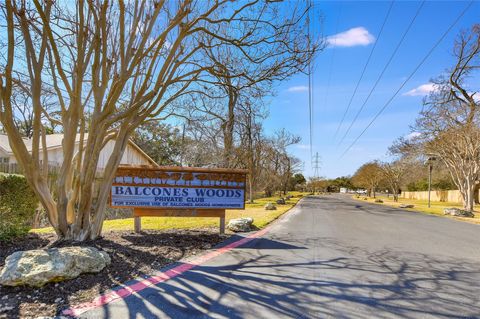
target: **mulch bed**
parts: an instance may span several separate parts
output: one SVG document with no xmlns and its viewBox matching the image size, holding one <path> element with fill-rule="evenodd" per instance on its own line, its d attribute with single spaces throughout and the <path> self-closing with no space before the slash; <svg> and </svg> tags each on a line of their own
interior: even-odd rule
<svg viewBox="0 0 480 319">
<path fill-rule="evenodd" d="M 62 310 L 83 302 L 90 301 L 95 297 L 124 282 L 136 278 L 149 276 L 163 267 L 180 259 L 194 255 L 211 248 L 226 239 L 228 235 L 219 236 L 217 228 L 197 230 L 146 231 L 139 234 L 129 231 L 105 232 L 103 237 L 91 242 L 82 243 L 81 245 L 92 246 L 106 251 L 112 259 L 112 263 L 98 274 L 84 274 L 75 279 L 63 282 L 48 284 L 41 288 L 21 287 L 6 287 L 0 286 L 0 318 L 36 318 L 40 316 L 52 316 L 59 315 Z M 21 250 L 39 249 L 55 242 L 55 235 L 49 234 L 29 234 L 28 236 L 10 243 L 0 243 L 0 268 L 4 266 L 5 258 L 13 252 Z M 62 243 L 56 247 L 78 245 L 78 243 Z"/>
</svg>

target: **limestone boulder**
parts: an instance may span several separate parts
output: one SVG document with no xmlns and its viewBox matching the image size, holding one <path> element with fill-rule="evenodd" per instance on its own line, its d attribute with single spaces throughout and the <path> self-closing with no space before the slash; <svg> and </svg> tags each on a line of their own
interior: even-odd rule
<svg viewBox="0 0 480 319">
<path fill-rule="evenodd" d="M 284 198 L 281 198 L 279 199 L 275 202 L 279 205 L 285 205 L 286 203 Z"/>
<path fill-rule="evenodd" d="M 7 257 L 5 261 L 5 265 L 0 274 L 0 285 L 13 286 L 26 285 L 36 287 L 40 287 L 50 282 L 57 282 L 75 278 L 84 273 L 98 273 L 112 262 L 107 253 L 92 247 L 64 247 L 62 248 L 56 248 L 21 251 L 16 252 Z"/>
<path fill-rule="evenodd" d="M 460 217 L 464 217 L 473 218 L 474 216 L 474 214 L 472 212 L 456 208 L 445 208 L 444 211 L 444 215 L 448 215 Z"/>
<path fill-rule="evenodd" d="M 227 226 L 228 229 L 234 232 L 247 232 L 252 230 L 253 218 L 249 217 L 245 218 L 232 219 L 230 220 Z"/>
<path fill-rule="evenodd" d="M 399 208 L 414 208 L 414 205 L 410 204 L 403 204 L 399 205 Z"/>
<path fill-rule="evenodd" d="M 383 200 L 379 199 L 377 199 L 376 198 L 375 203 L 383 203 Z"/>
<path fill-rule="evenodd" d="M 275 210 L 277 209 L 275 205 L 272 203 L 267 203 L 265 206 L 265 210 Z"/>
</svg>

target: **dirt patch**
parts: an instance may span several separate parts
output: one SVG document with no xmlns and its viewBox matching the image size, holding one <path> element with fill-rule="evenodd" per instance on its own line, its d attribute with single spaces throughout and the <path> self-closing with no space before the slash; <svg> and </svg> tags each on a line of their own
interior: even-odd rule
<svg viewBox="0 0 480 319">
<path fill-rule="evenodd" d="M 146 277 L 165 266 L 186 257 L 198 254 L 205 250 L 209 249 L 226 239 L 228 235 L 219 236 L 216 229 L 194 230 L 146 231 L 139 234 L 129 231 L 117 231 L 105 233 L 101 239 L 81 244 L 95 247 L 106 251 L 112 259 L 112 263 L 101 272 L 97 274 L 85 274 L 75 279 L 59 283 L 48 284 L 41 288 L 19 287 L 6 287 L 0 286 L 0 318 L 35 318 L 41 316 L 54 316 L 59 314 L 62 310 L 86 301 L 90 301 L 96 296 L 126 281 L 141 277 Z M 29 234 L 26 238 L 9 243 L 0 243 L 0 267 L 3 267 L 6 257 L 16 251 L 42 248 L 50 244 L 55 240 L 55 236 L 51 234 Z M 55 247 L 78 245 L 78 243 L 63 243 Z"/>
</svg>

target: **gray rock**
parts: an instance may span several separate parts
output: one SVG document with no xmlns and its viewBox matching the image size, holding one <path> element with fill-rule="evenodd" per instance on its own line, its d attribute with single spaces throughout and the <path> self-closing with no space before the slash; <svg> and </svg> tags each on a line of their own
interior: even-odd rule
<svg viewBox="0 0 480 319">
<path fill-rule="evenodd" d="M 376 198 L 375 203 L 383 203 L 383 200 L 379 199 L 377 199 Z"/>
<path fill-rule="evenodd" d="M 84 273 L 95 273 L 99 272 L 111 262 L 110 257 L 104 252 L 92 247 L 66 247 L 62 248 L 57 248 L 22 251 L 15 252 L 6 258 L 4 266 L 0 274 L 0 284 L 8 286 L 28 285 L 29 286 L 40 287 L 49 282 L 56 282 L 75 278 Z"/>
<path fill-rule="evenodd" d="M 403 204 L 399 205 L 399 208 L 414 208 L 414 205 L 410 204 Z"/>
<path fill-rule="evenodd" d="M 287 195 L 286 198 L 286 200 L 290 200 L 292 197 L 292 195 Z"/>
<path fill-rule="evenodd" d="M 276 210 L 276 206 L 272 203 L 267 203 L 265 206 L 265 210 Z"/>
<path fill-rule="evenodd" d="M 228 229 L 235 232 L 247 232 L 252 230 L 253 218 L 248 217 L 246 218 L 231 219 L 227 226 Z"/>
<path fill-rule="evenodd" d="M 460 217 L 467 217 L 472 218 L 475 216 L 472 212 L 456 208 L 445 208 L 444 211 L 444 215 L 448 215 Z"/>
<path fill-rule="evenodd" d="M 281 198 L 275 202 L 279 205 L 285 205 L 286 204 L 285 199 Z"/>
</svg>

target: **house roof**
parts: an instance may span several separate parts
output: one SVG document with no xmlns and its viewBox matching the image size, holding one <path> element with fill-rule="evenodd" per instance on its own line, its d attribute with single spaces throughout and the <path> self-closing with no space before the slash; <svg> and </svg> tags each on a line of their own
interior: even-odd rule
<svg viewBox="0 0 480 319">
<path fill-rule="evenodd" d="M 55 149 L 62 147 L 63 134 L 49 134 L 45 136 L 46 138 L 47 150 Z M 4 134 L 0 134 L 0 149 L 9 155 L 14 155 L 9 143 L 8 136 Z M 152 158 L 143 151 L 140 147 L 130 140 L 129 144 L 146 158 L 151 163 L 156 166 L 158 165 Z M 32 140 L 27 138 L 22 138 L 28 151 L 31 152 L 32 150 Z M 80 143 L 80 134 L 77 134 L 75 143 Z M 89 134 L 85 133 L 84 139 L 86 140 Z"/>
<path fill-rule="evenodd" d="M 0 150 L 1 150 L 5 153 L 9 154 L 13 152 L 12 151 L 8 140 L 8 136 L 3 134 L 0 134 Z"/>
<path fill-rule="evenodd" d="M 46 139 L 47 149 L 53 149 L 62 147 L 63 134 L 47 134 Z M 14 155 L 9 143 L 8 135 L 0 134 L 0 146 L 4 151 L 10 155 Z M 22 138 L 28 151 L 31 152 L 32 150 L 32 139 L 26 138 Z M 76 143 L 78 143 L 80 139 L 80 134 L 77 134 L 76 139 Z M 85 138 L 89 135 L 85 134 Z"/>
</svg>

